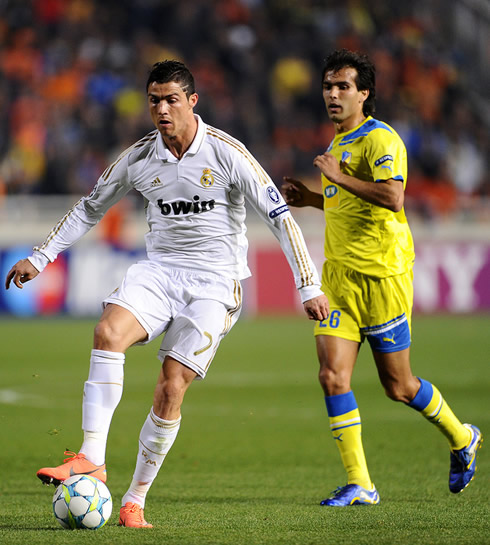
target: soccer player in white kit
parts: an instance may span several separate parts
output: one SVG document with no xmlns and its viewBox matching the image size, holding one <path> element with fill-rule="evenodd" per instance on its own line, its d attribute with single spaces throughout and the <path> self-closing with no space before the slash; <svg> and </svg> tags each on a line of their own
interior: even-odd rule
<svg viewBox="0 0 490 545">
<path fill-rule="evenodd" d="M 16 263 L 6 277 L 6 289 L 12 282 L 18 287 L 37 276 L 59 253 L 72 245 L 100 220 L 108 209 L 133 188 L 143 195 L 149 229 L 146 238 L 147 259 L 130 266 L 121 285 L 103 301 L 104 310 L 95 330 L 88 379 L 85 383 L 82 411 L 83 443 L 78 453 L 66 452 L 67 457 L 59 467 L 39 469 L 37 475 L 43 482 L 57 484 L 75 474 L 91 474 L 106 482 L 105 454 L 110 422 L 122 395 L 125 351 L 136 343 L 147 343 L 165 332 L 158 355 L 162 365 L 154 394 L 153 405 L 140 433 L 136 467 L 130 487 L 122 499 L 119 525 L 146 529 L 152 526 L 143 519 L 146 495 L 178 433 L 181 420 L 180 410 L 186 390 L 195 378 L 204 378 L 221 340 L 235 323 L 240 313 L 242 298 L 240 279 L 248 278 L 245 199 L 250 203 L 276 236 L 289 263 L 306 313 L 311 320 L 325 320 L 329 314 L 328 300 L 321 290 L 318 274 L 308 252 L 301 232 L 275 185 L 244 145 L 224 132 L 206 124 L 193 111 L 198 101 L 192 74 L 183 63 L 171 60 L 155 63 L 149 75 L 147 86 L 149 111 L 156 129 L 127 149 L 102 174 L 90 195 L 80 199 L 52 230 L 42 245 L 34 248 L 32 255 Z"/>
</svg>

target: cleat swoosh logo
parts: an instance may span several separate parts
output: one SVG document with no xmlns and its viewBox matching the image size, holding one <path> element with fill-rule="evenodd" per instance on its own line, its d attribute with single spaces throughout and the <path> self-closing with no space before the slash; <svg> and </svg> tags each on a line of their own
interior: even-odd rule
<svg viewBox="0 0 490 545">
<path fill-rule="evenodd" d="M 74 472 L 73 468 L 70 468 L 70 478 L 71 476 L 80 475 L 89 475 L 94 473 L 98 471 L 98 468 L 91 471 L 78 472 Z"/>
</svg>

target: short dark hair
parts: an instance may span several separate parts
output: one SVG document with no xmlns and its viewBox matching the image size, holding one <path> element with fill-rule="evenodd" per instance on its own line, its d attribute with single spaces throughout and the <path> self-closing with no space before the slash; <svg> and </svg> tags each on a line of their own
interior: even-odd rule
<svg viewBox="0 0 490 545">
<path fill-rule="evenodd" d="M 182 89 L 186 94 L 187 98 L 195 92 L 195 88 L 194 77 L 188 68 L 181 62 L 174 60 L 166 60 L 155 63 L 152 67 L 148 78 L 146 87 L 147 91 L 151 83 L 155 82 L 160 83 L 164 83 L 175 82 L 179 84 Z"/>
<path fill-rule="evenodd" d="M 326 73 L 331 71 L 335 73 L 344 68 L 348 67 L 356 69 L 357 75 L 355 82 L 358 90 L 369 90 L 369 95 L 363 105 L 363 114 L 366 116 L 372 115 L 375 111 L 376 90 L 375 89 L 375 66 L 369 59 L 367 55 L 345 49 L 335 50 L 335 51 L 328 55 L 324 62 L 322 74 L 322 85 Z"/>
</svg>

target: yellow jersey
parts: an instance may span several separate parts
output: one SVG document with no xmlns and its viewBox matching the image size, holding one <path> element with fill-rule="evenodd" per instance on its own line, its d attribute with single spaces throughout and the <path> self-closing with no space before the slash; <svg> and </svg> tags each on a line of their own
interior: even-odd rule
<svg viewBox="0 0 490 545">
<path fill-rule="evenodd" d="M 400 274 L 411 270 L 415 256 L 412 235 L 403 209 L 396 213 L 366 201 L 331 182 L 322 173 L 322 185 L 326 223 L 325 240 L 325 255 L 328 260 L 373 277 L 383 278 Z M 345 133 L 337 134 L 327 150 L 336 157 L 343 173 L 371 183 L 392 179 L 399 180 L 405 187 L 407 178 L 407 154 L 403 141 L 392 127 L 369 116 L 360 125 Z"/>
</svg>

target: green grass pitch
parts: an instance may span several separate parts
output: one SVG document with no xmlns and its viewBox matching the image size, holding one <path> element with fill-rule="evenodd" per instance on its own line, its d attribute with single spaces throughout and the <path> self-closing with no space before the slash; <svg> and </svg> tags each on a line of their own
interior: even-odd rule
<svg viewBox="0 0 490 545">
<path fill-rule="evenodd" d="M 54 487 L 43 486 L 34 475 L 39 467 L 61 463 L 64 449 L 78 450 L 81 442 L 81 393 L 87 374 L 94 320 L 45 319 L 41 320 L 2 319 L 1 326 L 0 363 L 0 543 L 8 545 L 64 544 L 267 545 L 387 544 L 392 545 L 473 545 L 490 543 L 489 513 L 490 465 L 485 442 L 479 454 L 477 477 L 463 493 L 455 496 L 448 491 L 449 454 L 446 439 L 416 412 L 384 397 L 368 347 L 363 346 L 352 383 L 362 415 L 364 443 L 370 471 L 381 497 L 381 505 L 331 509 L 318 506 L 320 501 L 345 480 L 335 443 L 331 438 L 322 394 L 316 378 L 317 366 L 311 323 L 300 317 L 271 317 L 254 320 L 243 317 L 223 342 L 205 380 L 193 383 L 185 398 L 181 431 L 147 499 L 146 518 L 156 526 L 153 530 L 131 530 L 117 527 L 120 500 L 132 477 L 140 427 L 148 412 L 159 367 L 156 355 L 159 341 L 127 351 L 125 393 L 113 419 L 107 452 L 108 484 L 114 499 L 114 513 L 106 526 L 96 532 L 63 530 L 55 521 L 50 506 Z M 489 410 L 490 316 L 415 316 L 413 329 L 412 366 L 415 373 L 435 383 L 462 421 L 477 424 L 485 436 L 490 434 Z"/>
</svg>

